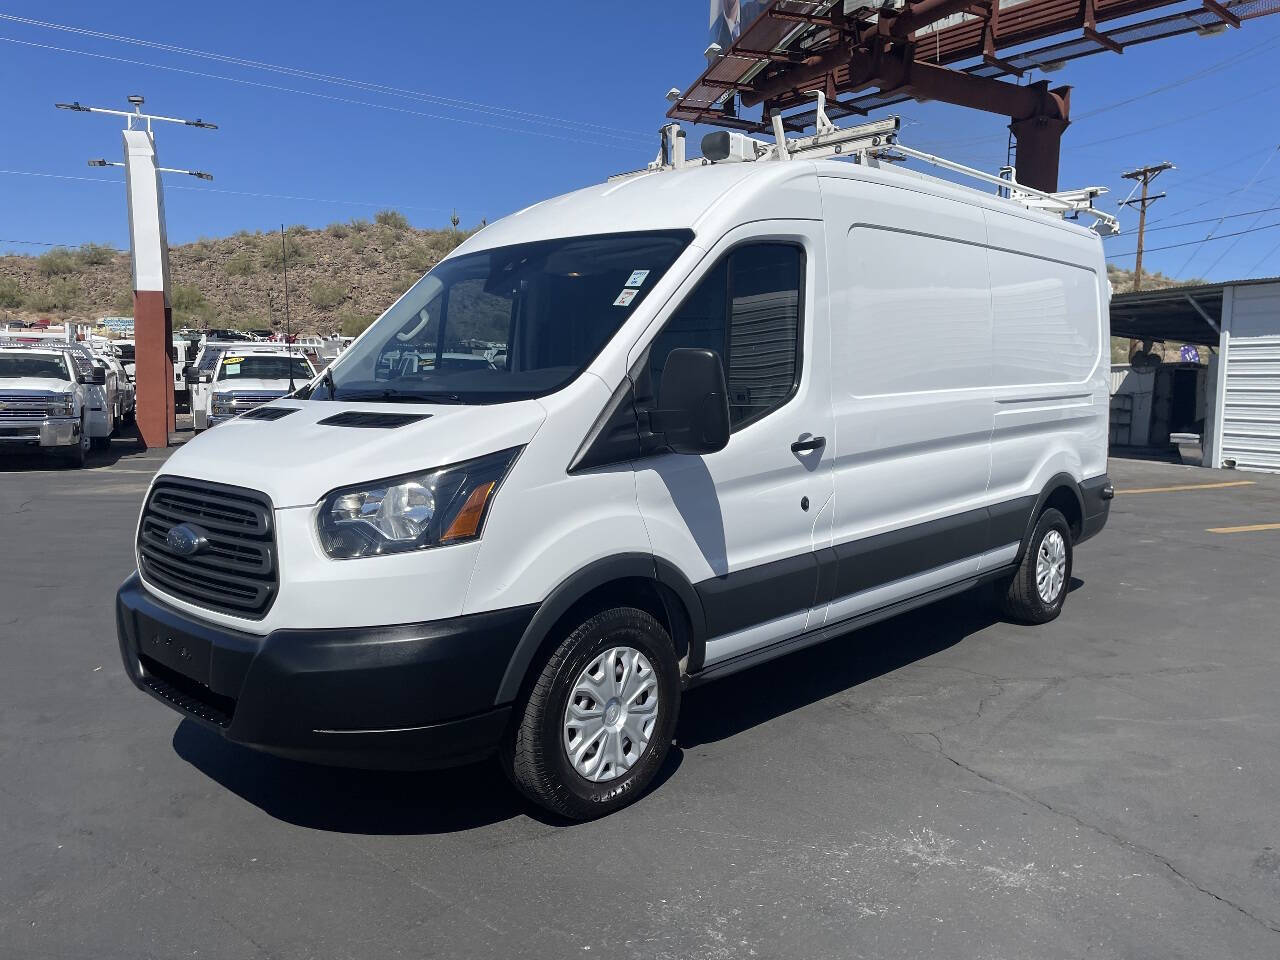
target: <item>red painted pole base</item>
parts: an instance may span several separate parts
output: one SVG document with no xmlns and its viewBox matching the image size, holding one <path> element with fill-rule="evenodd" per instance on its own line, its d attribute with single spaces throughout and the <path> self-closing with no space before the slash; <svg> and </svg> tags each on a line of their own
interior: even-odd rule
<svg viewBox="0 0 1280 960">
<path fill-rule="evenodd" d="M 172 331 L 171 311 L 165 304 L 164 294 L 160 291 L 134 291 L 135 377 L 137 392 L 136 423 L 144 444 L 148 449 L 168 447 L 170 433 L 175 427 L 174 373 L 171 355 Z"/>
</svg>

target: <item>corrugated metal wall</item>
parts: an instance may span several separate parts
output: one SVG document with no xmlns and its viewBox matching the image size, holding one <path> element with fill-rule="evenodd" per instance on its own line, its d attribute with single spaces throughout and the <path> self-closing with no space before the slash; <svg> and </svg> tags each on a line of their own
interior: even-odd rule
<svg viewBox="0 0 1280 960">
<path fill-rule="evenodd" d="M 1227 343 L 1225 384 L 1222 399 L 1221 461 L 1235 461 L 1237 468 L 1280 472 L 1280 283 L 1236 287 L 1232 292 Z"/>
<path fill-rule="evenodd" d="M 1280 335 L 1265 337 L 1231 337 L 1230 341 L 1222 418 L 1221 456 L 1224 461 L 1233 460 L 1237 468 L 1280 472 Z"/>
</svg>

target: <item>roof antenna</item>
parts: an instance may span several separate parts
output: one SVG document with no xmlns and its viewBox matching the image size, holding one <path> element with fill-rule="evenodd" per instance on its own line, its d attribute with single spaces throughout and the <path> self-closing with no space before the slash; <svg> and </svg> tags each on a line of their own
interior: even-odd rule
<svg viewBox="0 0 1280 960">
<path fill-rule="evenodd" d="M 292 349 L 293 343 L 291 335 L 289 307 L 289 298 L 287 272 L 288 265 L 287 248 L 285 230 L 283 222 L 280 227 L 282 248 L 282 266 L 284 285 L 284 305 L 286 320 L 286 341 L 288 345 L 289 369 L 289 392 L 291 396 L 296 390 Z"/>
</svg>

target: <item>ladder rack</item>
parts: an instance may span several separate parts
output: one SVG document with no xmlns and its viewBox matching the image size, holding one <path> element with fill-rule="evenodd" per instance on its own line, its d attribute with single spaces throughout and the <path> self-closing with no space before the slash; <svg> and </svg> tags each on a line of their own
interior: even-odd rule
<svg viewBox="0 0 1280 960">
<path fill-rule="evenodd" d="M 898 139 L 900 119 L 896 116 L 844 128 L 835 126 L 825 112 L 825 93 L 814 91 L 817 100 L 815 132 L 807 137 L 787 138 L 780 113 L 772 114 L 773 144 L 738 132 L 718 131 L 706 135 L 702 141 L 703 157 L 686 158 L 685 133 L 676 122 L 661 127 L 659 155 L 646 168 L 609 177 L 613 181 L 655 172 L 672 171 L 724 162 L 786 161 L 794 158 L 815 159 L 834 157 L 877 168 L 882 163 L 909 158 L 997 187 L 999 195 L 1029 208 L 1076 218 L 1082 213 L 1093 218 L 1092 228 L 1101 236 L 1112 236 L 1120 230 L 1118 218 L 1094 207 L 1094 200 L 1109 190 L 1100 186 L 1057 192 L 1044 191 L 1016 182 L 1016 169 L 1005 166 L 999 176 L 903 145 Z"/>
</svg>

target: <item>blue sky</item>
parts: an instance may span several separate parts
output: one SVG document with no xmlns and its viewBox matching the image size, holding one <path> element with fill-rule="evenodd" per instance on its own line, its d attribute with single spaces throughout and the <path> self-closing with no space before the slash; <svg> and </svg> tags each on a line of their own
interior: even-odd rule
<svg viewBox="0 0 1280 960">
<path fill-rule="evenodd" d="M 494 0 L 487 4 L 298 2 L 191 4 L 137 0 L 128 5 L 0 0 L 0 13 L 346 78 L 346 86 L 162 49 L 0 19 L 0 82 L 9 93 L 0 145 L 0 250 L 38 252 L 45 247 L 15 241 L 128 243 L 121 170 L 87 168 L 88 157 L 118 158 L 121 143 L 115 118 L 54 111 L 54 100 L 124 107 L 127 94 L 141 92 L 154 112 L 213 120 L 218 132 L 166 126 L 158 132 L 164 165 L 210 170 L 214 183 L 170 176 L 166 196 L 171 243 L 298 222 L 318 226 L 395 206 L 419 226 L 444 226 L 455 208 L 465 227 L 645 163 L 653 156 L 669 86 L 685 86 L 699 73 L 708 20 L 706 0 L 541 5 Z M 1062 187 L 1102 184 L 1121 200 L 1132 187 L 1119 173 L 1140 164 L 1169 160 L 1179 167 L 1156 181 L 1170 196 L 1152 206 L 1146 267 L 1179 276 L 1219 279 L 1280 274 L 1280 208 L 1280 191 L 1280 70 L 1280 18 L 1271 16 L 1221 36 L 1179 38 L 1074 62 L 1050 78 L 1073 86 L 1074 123 L 1064 141 Z M 904 142 L 991 170 L 1004 163 L 1006 132 L 1002 119 L 936 104 L 903 104 Z M 1132 235 L 1106 241 L 1115 262 L 1132 267 Z M 1274 223 L 1276 229 L 1165 250 L 1153 249 Z M 691 128 L 691 144 L 710 128 Z"/>
</svg>

